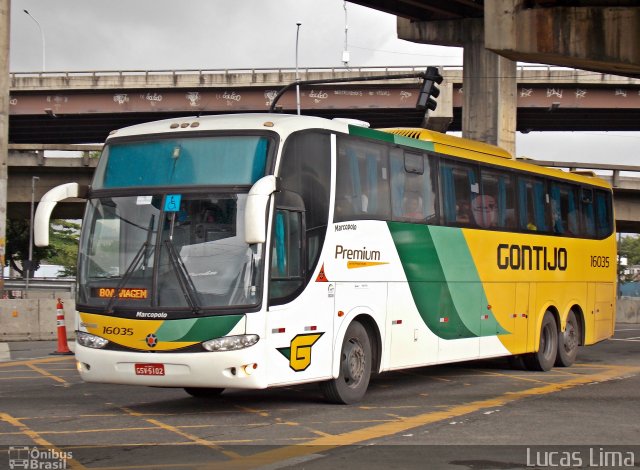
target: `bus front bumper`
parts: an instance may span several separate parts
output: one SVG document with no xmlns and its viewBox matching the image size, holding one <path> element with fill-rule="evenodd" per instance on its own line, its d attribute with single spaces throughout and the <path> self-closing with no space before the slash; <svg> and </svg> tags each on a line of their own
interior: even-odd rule
<svg viewBox="0 0 640 470">
<path fill-rule="evenodd" d="M 266 364 L 263 360 L 266 356 L 258 344 L 248 348 L 234 351 L 191 353 L 155 353 L 114 351 L 89 348 L 76 344 L 75 354 L 77 362 L 77 367 L 83 380 L 87 382 L 138 385 L 165 387 L 188 387 L 266 389 Z"/>
</svg>

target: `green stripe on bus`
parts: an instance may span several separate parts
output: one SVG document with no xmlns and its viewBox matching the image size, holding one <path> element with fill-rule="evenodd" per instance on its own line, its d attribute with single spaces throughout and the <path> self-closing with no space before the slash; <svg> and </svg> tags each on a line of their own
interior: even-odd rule
<svg viewBox="0 0 640 470">
<path fill-rule="evenodd" d="M 374 139 L 377 140 L 393 143 L 395 142 L 394 136 L 393 134 L 364 127 L 361 126 L 349 125 L 349 134 L 351 135 Z"/>
<path fill-rule="evenodd" d="M 238 323 L 242 319 L 243 315 L 223 315 L 219 316 L 212 316 L 193 319 L 165 320 L 156 333 L 159 341 L 172 342 L 197 342 L 209 340 L 227 335 Z"/>
<path fill-rule="evenodd" d="M 389 222 L 388 225 L 402 264 L 416 306 L 426 325 L 439 337 L 445 339 L 469 338 L 507 333 L 498 323 L 493 314 L 485 309 L 488 302 L 480 279 L 461 229 L 394 222 Z M 488 315 L 487 319 L 481 321 L 481 315 Z"/>
</svg>

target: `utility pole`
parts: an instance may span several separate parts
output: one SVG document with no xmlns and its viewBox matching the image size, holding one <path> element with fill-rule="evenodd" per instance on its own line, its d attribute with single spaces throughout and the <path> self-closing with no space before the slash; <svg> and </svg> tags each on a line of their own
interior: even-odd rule
<svg viewBox="0 0 640 470">
<path fill-rule="evenodd" d="M 6 226 L 7 204 L 7 186 L 8 174 L 7 170 L 8 158 L 9 101 L 9 55 L 10 33 L 10 0 L 0 0 L 0 265 L 0 294 L 4 294 L 4 273 L 6 246 Z"/>
</svg>

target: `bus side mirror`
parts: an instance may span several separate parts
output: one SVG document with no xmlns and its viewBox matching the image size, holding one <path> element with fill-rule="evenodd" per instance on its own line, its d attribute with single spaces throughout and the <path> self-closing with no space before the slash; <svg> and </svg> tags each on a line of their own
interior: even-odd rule
<svg viewBox="0 0 640 470">
<path fill-rule="evenodd" d="M 62 200 L 69 198 L 86 198 L 87 190 L 87 186 L 81 186 L 77 183 L 67 183 L 53 188 L 43 195 L 37 207 L 34 218 L 34 242 L 36 246 L 41 247 L 49 246 L 49 234 L 50 216 L 57 203 Z"/>
<path fill-rule="evenodd" d="M 260 179 L 253 185 L 248 194 L 245 210 L 245 240 L 247 244 L 264 243 L 266 240 L 267 220 L 266 211 L 270 196 L 277 190 L 277 178 L 273 175 L 268 175 Z"/>
</svg>

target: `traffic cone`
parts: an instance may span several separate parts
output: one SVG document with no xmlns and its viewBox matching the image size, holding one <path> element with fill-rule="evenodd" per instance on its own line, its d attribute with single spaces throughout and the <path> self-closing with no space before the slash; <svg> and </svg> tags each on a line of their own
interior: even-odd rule
<svg viewBox="0 0 640 470">
<path fill-rule="evenodd" d="M 63 303 L 60 298 L 57 298 L 57 307 L 57 350 L 50 354 L 57 355 L 73 355 L 73 352 L 69 351 L 67 340 L 67 335 L 65 323 L 65 319 L 63 307 Z"/>
</svg>

